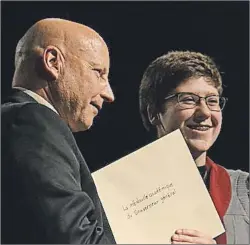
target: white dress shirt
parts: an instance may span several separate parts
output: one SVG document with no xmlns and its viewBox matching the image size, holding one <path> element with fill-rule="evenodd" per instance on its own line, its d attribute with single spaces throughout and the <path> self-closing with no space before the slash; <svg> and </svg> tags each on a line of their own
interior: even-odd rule
<svg viewBox="0 0 250 245">
<path fill-rule="evenodd" d="M 58 114 L 58 113 L 54 107 L 47 101 L 39 95 L 32 91 L 21 87 L 15 87 L 13 88 L 18 89 L 22 91 L 30 96 L 38 102 L 38 103 L 43 105 L 49 108 Z"/>
</svg>

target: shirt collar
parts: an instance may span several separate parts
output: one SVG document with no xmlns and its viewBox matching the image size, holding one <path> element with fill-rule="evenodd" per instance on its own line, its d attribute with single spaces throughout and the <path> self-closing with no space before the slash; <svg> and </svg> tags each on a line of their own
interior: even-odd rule
<svg viewBox="0 0 250 245">
<path fill-rule="evenodd" d="M 32 91 L 21 87 L 15 87 L 13 88 L 18 89 L 22 91 L 30 96 L 40 104 L 41 104 L 49 108 L 58 114 L 58 113 L 54 107 L 47 101 L 44 98 Z"/>
</svg>

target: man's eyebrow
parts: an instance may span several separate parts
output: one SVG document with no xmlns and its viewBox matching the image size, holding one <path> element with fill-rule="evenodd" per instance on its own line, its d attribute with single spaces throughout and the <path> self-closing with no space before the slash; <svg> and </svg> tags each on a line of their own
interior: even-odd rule
<svg viewBox="0 0 250 245">
<path fill-rule="evenodd" d="M 92 61 L 87 62 L 93 67 L 100 67 L 101 69 L 102 65 L 100 63 Z"/>
</svg>

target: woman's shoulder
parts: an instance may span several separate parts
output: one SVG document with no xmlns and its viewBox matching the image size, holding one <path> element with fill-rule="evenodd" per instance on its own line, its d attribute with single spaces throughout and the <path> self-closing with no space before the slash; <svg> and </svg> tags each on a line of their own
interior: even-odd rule
<svg viewBox="0 0 250 245">
<path fill-rule="evenodd" d="M 231 169 L 227 169 L 225 168 L 228 173 L 230 177 L 231 178 L 244 180 L 248 181 L 249 177 L 249 173 L 245 171 L 239 169 L 235 170 Z"/>
<path fill-rule="evenodd" d="M 226 169 L 230 177 L 232 188 L 232 190 L 236 192 L 237 196 L 244 196 L 246 193 L 249 199 L 249 173 L 245 171 L 243 171 L 239 169 L 238 170 Z"/>
</svg>

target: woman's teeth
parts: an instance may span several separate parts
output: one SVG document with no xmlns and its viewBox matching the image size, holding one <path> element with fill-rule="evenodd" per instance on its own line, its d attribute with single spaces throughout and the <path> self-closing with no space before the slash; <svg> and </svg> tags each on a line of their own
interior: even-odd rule
<svg viewBox="0 0 250 245">
<path fill-rule="evenodd" d="M 187 126 L 190 128 L 194 130 L 202 131 L 206 131 L 210 129 L 210 126 Z"/>
</svg>

